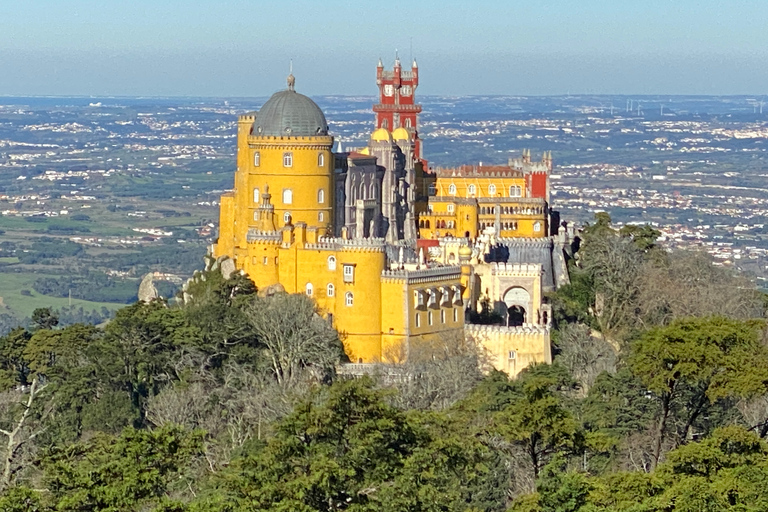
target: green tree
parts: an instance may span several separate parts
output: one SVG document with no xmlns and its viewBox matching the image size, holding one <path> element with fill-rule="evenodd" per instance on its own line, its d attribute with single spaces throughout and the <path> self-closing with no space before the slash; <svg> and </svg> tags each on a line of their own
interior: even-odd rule
<svg viewBox="0 0 768 512">
<path fill-rule="evenodd" d="M 561 391 L 572 387 L 574 383 L 564 368 L 558 365 L 547 365 L 541 364 L 532 366 L 522 372 L 514 384 L 519 397 L 497 415 L 496 421 L 500 432 L 509 440 L 523 448 L 532 469 L 534 478 L 538 478 L 542 469 L 556 453 L 573 453 L 581 450 L 581 434 L 576 420 L 563 402 Z"/>
<path fill-rule="evenodd" d="M 51 308 L 38 308 L 33 311 L 31 319 L 34 327 L 37 329 L 51 329 L 59 324 L 59 317 L 53 312 Z"/>
<path fill-rule="evenodd" d="M 643 383 L 651 391 L 659 397 L 660 407 L 653 458 L 657 464 L 661 456 L 670 416 L 676 412 L 673 407 L 678 398 L 685 396 L 686 400 L 679 412 L 679 425 L 676 429 L 675 443 L 679 445 L 690 440 L 692 428 L 708 404 L 729 397 L 749 397 L 764 393 L 768 384 L 768 351 L 761 341 L 764 324 L 760 321 L 739 321 L 718 317 L 674 320 L 669 326 L 650 330 L 633 344 L 628 360 L 630 369 Z"/>
<path fill-rule="evenodd" d="M 168 496 L 175 490 L 187 488 L 192 483 L 185 475 L 189 466 L 202 450 L 202 433 L 190 432 L 174 426 L 168 426 L 154 431 L 127 429 L 117 438 L 102 434 L 84 443 L 58 447 L 43 461 L 45 480 L 56 511 L 100 512 L 135 511 L 149 510 L 168 501 Z"/>
</svg>

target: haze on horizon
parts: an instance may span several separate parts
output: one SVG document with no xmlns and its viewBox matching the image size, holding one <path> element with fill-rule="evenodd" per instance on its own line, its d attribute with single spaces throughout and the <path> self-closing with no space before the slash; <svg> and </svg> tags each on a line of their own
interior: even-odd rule
<svg viewBox="0 0 768 512">
<path fill-rule="evenodd" d="M 419 94 L 450 95 L 484 94 L 521 95 L 590 94 L 747 94 L 761 96 L 768 93 L 768 34 L 764 24 L 768 16 L 768 1 L 734 0 L 726 4 L 712 0 L 648 0 L 641 2 L 582 0 L 508 1 L 490 0 L 482 4 L 466 1 L 374 2 L 287 0 L 281 3 L 248 0 L 186 1 L 175 0 L 126 2 L 85 0 L 18 2 L 0 0 L 0 95 L 118 95 L 243 97 L 268 95 L 284 87 L 290 58 L 297 78 L 297 90 L 306 94 L 374 95 L 375 66 L 379 57 L 391 68 L 396 48 L 405 67 L 416 56 L 422 77 Z"/>
</svg>

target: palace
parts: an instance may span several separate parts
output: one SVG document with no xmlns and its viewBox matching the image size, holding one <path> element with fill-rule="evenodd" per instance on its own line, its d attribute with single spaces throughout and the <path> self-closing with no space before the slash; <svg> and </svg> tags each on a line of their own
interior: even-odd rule
<svg viewBox="0 0 768 512">
<path fill-rule="evenodd" d="M 414 101 L 419 76 L 416 62 L 405 72 L 397 58 L 392 72 L 384 70 L 380 60 L 376 74 L 380 102 L 373 107 L 375 126 L 366 147 L 336 153 L 324 113 L 311 99 L 297 92 L 293 75 L 288 76 L 288 88 L 275 94 L 257 111 L 241 115 L 238 120 L 236 170 L 233 190 L 221 196 L 219 237 L 212 250 L 217 258 L 231 258 L 236 268 L 248 274 L 261 290 L 277 287 L 291 293 L 304 293 L 314 299 L 325 317 L 340 332 L 350 362 L 403 362 L 417 345 L 448 336 L 471 336 L 488 350 L 495 367 L 514 375 L 533 361 L 551 361 L 549 331 L 552 316 L 543 295 L 569 280 L 565 263 L 572 235 L 559 221 L 549 202 L 549 175 L 552 169 L 551 153 L 534 163 L 529 152 L 503 166 L 468 166 L 430 171 L 423 155 L 417 120 L 422 107 Z M 495 325 L 472 324 L 472 318 L 495 318 Z"/>
</svg>

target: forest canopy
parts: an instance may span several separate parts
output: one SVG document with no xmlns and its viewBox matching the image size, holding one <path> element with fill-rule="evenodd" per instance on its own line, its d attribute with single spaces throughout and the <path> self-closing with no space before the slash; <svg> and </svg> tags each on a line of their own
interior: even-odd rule
<svg viewBox="0 0 768 512">
<path fill-rule="evenodd" d="M 487 367 L 486 356 L 473 340 L 449 338 L 418 348 L 407 363 L 394 367 L 380 365 L 366 377 L 350 378 L 336 371 L 346 361 L 342 341 L 308 296 L 258 291 L 248 277 L 205 270 L 188 288 L 187 300 L 138 302 L 118 310 L 113 319 L 102 326 L 61 323 L 56 311 L 37 310 L 26 328 L 16 328 L 0 339 L 0 510 L 5 511 L 382 511 L 567 511 L 596 512 L 768 510 L 768 347 L 766 343 L 765 298 L 746 277 L 714 265 L 701 253 L 663 251 L 656 243 L 658 233 L 648 226 L 614 229 L 606 214 L 585 229 L 570 264 L 571 283 L 550 296 L 556 323 L 554 364 L 532 365 L 513 380 Z"/>
</svg>

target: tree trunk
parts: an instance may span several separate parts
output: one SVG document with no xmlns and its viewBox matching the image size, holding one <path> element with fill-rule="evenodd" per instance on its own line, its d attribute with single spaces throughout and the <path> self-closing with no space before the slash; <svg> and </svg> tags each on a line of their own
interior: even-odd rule
<svg viewBox="0 0 768 512">
<path fill-rule="evenodd" d="M 662 413 L 659 420 L 654 451 L 654 468 L 658 465 L 659 460 L 661 456 L 661 452 L 664 438 L 664 433 L 666 429 L 667 420 L 669 415 L 672 395 L 672 392 L 666 392 L 662 394 Z"/>
<path fill-rule="evenodd" d="M 12 477 L 15 472 L 13 469 L 14 459 L 18 450 L 27 441 L 21 441 L 18 439 L 21 431 L 25 424 L 36 396 L 45 388 L 45 385 L 38 387 L 39 382 L 36 376 L 32 381 L 27 401 L 23 404 L 24 408 L 23 412 L 12 431 L 0 429 L 0 433 L 6 436 L 7 440 L 5 458 L 2 476 L 0 479 L 0 490 L 5 490 L 10 486 Z"/>
</svg>

